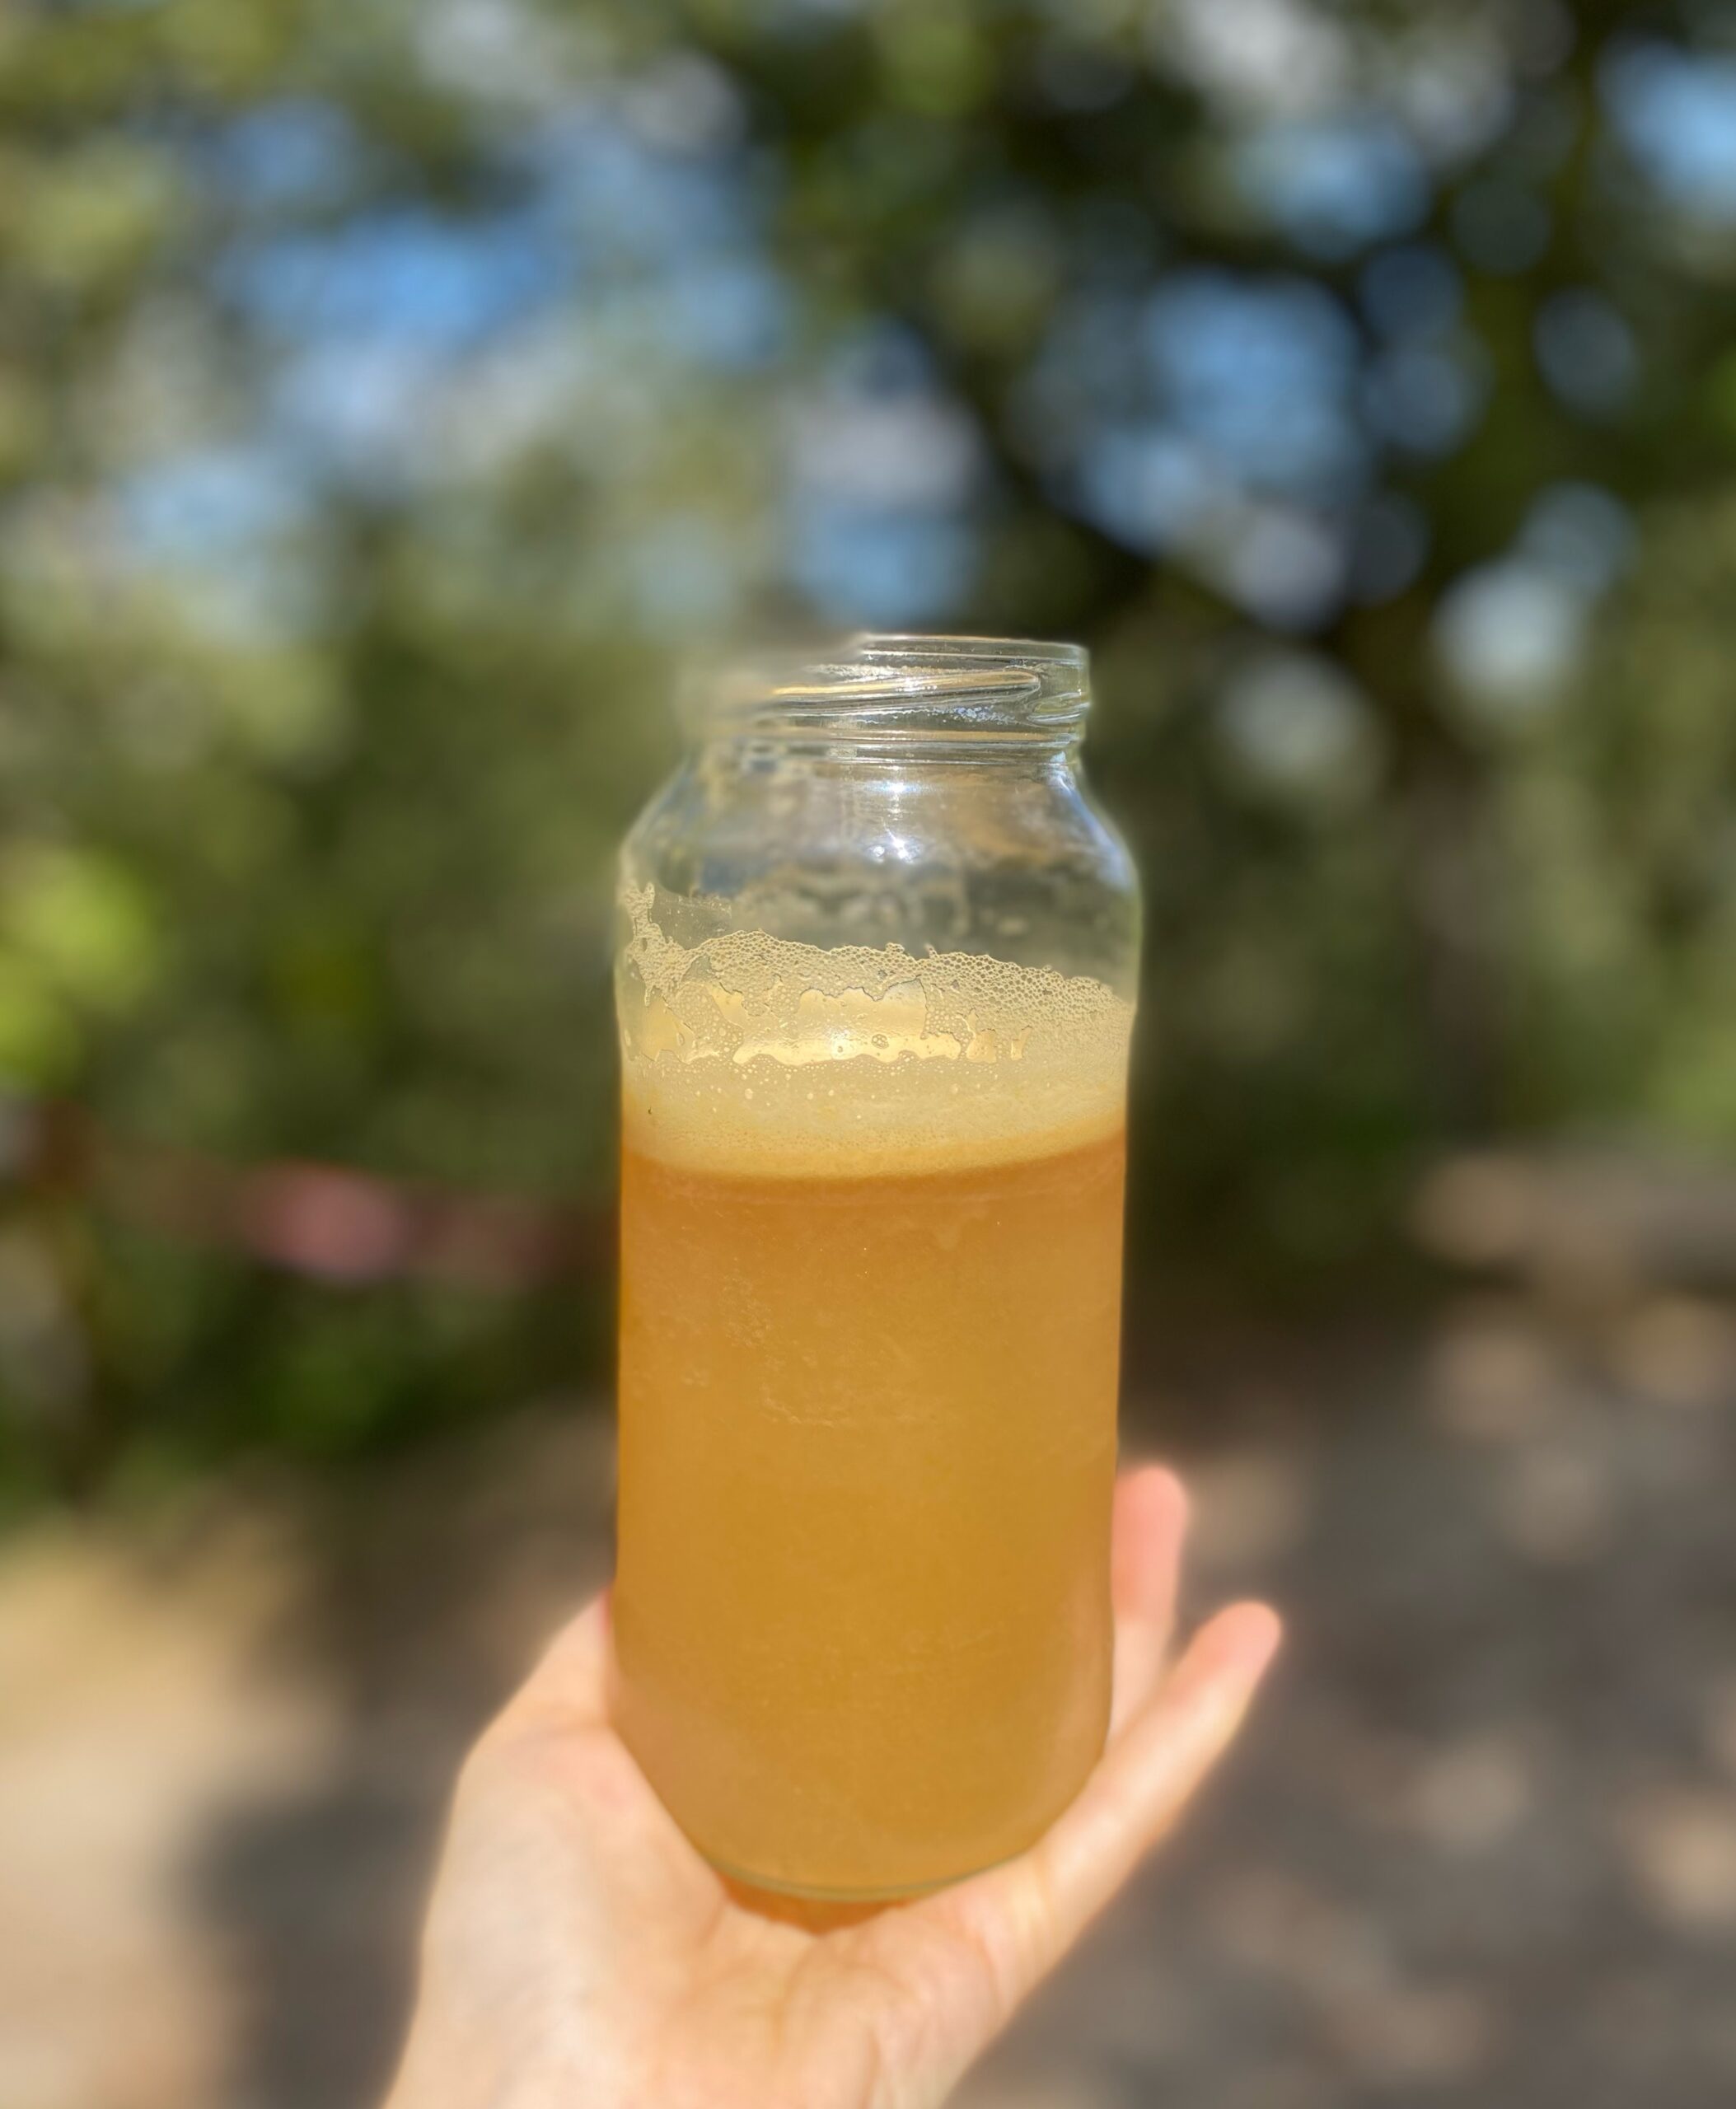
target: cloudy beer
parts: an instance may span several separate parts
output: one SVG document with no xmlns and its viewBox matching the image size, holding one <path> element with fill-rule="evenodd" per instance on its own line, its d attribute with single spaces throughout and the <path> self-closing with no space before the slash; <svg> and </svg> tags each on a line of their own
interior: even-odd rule
<svg viewBox="0 0 1736 2109">
<path fill-rule="evenodd" d="M 812 942 L 811 917 L 794 938 L 686 908 L 647 872 L 643 830 L 624 887 L 620 1560 L 614 1610 L 620 1728 L 676 1818 L 718 1866 L 753 1882 L 826 1896 L 905 1893 L 989 1865 L 1029 1844 L 1074 1793 L 1100 1751 L 1109 1707 L 1108 1526 L 1115 1457 L 1128 1002 L 1104 980 L 981 952 Z M 942 848 L 970 851 L 955 783 Z"/>
</svg>

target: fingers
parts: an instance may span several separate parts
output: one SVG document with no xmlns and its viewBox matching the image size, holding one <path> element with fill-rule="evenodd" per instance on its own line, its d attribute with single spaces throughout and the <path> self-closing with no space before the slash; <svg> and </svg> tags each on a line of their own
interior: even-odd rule
<svg viewBox="0 0 1736 2109">
<path fill-rule="evenodd" d="M 1275 1613 L 1265 1605 L 1247 1602 L 1219 1613 L 1200 1630 L 1173 1672 L 1128 1724 L 1079 1798 L 1036 1849 L 1042 1882 L 1055 1912 L 1052 1960 L 1111 1896 L 1163 1834 L 1228 1747 L 1279 1644 L 1281 1628 Z"/>
<path fill-rule="evenodd" d="M 1111 1592 L 1115 1616 L 1112 1738 L 1155 1691 L 1172 1634 L 1182 1550 L 1189 1518 L 1186 1490 L 1173 1473 L 1150 1465 L 1122 1476 L 1116 1489 L 1111 1557 Z"/>
<path fill-rule="evenodd" d="M 1175 1669 L 1125 1725 L 1079 1798 L 1038 1845 L 1020 1859 L 933 1900 L 933 1907 L 990 1961 L 1006 2011 L 1014 2006 L 1058 1959 L 1172 1824 L 1230 1743 L 1281 1637 L 1277 1616 L 1264 1605 L 1246 1602 L 1219 1614 L 1200 1631 Z"/>
</svg>

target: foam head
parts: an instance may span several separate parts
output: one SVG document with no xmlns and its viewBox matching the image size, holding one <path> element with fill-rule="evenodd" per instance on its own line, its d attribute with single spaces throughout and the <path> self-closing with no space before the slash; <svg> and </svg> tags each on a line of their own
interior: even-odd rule
<svg viewBox="0 0 1736 2109">
<path fill-rule="evenodd" d="M 629 1147 L 695 1167 L 791 1175 L 905 1171 L 1038 1154 L 1092 1139 L 1121 1124 L 1132 1006 L 1098 981 L 962 952 L 914 956 L 899 946 L 819 947 L 754 932 L 729 932 L 684 947 L 657 924 L 653 887 L 625 891 L 620 901 L 629 929 L 618 984 L 624 1067 L 624 1125 Z"/>
</svg>

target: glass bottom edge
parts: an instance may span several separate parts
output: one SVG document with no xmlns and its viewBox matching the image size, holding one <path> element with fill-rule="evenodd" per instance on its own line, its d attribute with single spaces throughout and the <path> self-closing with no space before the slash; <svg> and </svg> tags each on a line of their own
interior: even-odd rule
<svg viewBox="0 0 1736 2109">
<path fill-rule="evenodd" d="M 871 1907 L 913 1901 L 974 1878 L 1018 1857 L 1017 1851 L 924 1881 L 879 1888 L 825 1886 L 803 1883 L 747 1870 L 699 1849 L 714 1871 L 732 1885 L 767 1896 L 822 1906 Z"/>
</svg>

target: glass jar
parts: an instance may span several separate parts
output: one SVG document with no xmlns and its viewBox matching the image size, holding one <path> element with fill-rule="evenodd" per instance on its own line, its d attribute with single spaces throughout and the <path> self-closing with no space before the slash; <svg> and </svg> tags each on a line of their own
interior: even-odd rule
<svg viewBox="0 0 1736 2109">
<path fill-rule="evenodd" d="M 1075 646 L 974 638 L 866 636 L 823 658 L 733 666 L 691 692 L 692 751 L 634 828 L 621 856 L 618 997 L 624 1069 L 616 1709 L 622 1733 L 679 1823 L 717 1866 L 755 1885 L 841 1898 L 905 1894 L 962 1876 L 1022 1849 L 1073 1797 L 1101 1751 L 1110 1705 L 1109 1527 L 1116 1445 L 1127 1054 L 1136 975 L 1138 901 L 1130 859 L 1079 774 L 1088 662 Z"/>
</svg>

